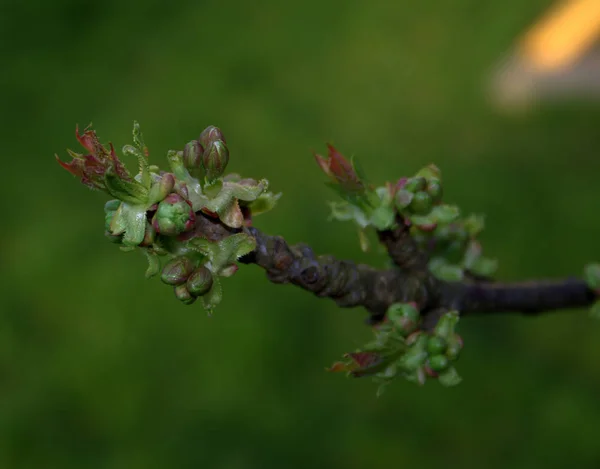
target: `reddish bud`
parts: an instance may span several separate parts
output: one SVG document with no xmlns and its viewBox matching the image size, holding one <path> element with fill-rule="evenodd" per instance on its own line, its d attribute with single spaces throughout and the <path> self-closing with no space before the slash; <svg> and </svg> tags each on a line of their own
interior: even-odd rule
<svg viewBox="0 0 600 469">
<path fill-rule="evenodd" d="M 192 296 L 190 292 L 187 289 L 186 284 L 182 284 L 174 287 L 174 292 L 176 297 L 183 303 L 187 305 L 194 303 L 197 297 Z"/>
<path fill-rule="evenodd" d="M 190 202 L 177 194 L 171 193 L 163 200 L 159 204 L 156 212 L 153 218 L 152 223 L 155 230 L 160 234 L 168 236 L 174 236 L 190 230 L 194 227 L 196 217 Z"/>
<path fill-rule="evenodd" d="M 364 187 L 352 165 L 344 156 L 335 149 L 332 145 L 328 144 L 328 157 L 326 158 L 315 153 L 315 160 L 325 174 L 334 182 L 340 185 L 346 192 L 362 192 Z"/>
<path fill-rule="evenodd" d="M 219 140 L 226 143 L 226 139 L 219 128 L 214 126 L 210 126 L 203 130 L 198 139 L 198 141 L 202 146 L 205 150 L 209 145 L 211 143 Z"/>
<path fill-rule="evenodd" d="M 205 266 L 201 266 L 193 272 L 187 280 L 187 289 L 191 294 L 193 296 L 201 296 L 207 293 L 211 288 L 213 284 L 213 277 L 211 271 Z"/>
<path fill-rule="evenodd" d="M 189 258 L 183 256 L 181 257 L 177 257 L 166 263 L 162 270 L 161 279 L 164 283 L 171 285 L 179 285 L 184 284 L 193 272 L 194 266 L 192 262 Z"/>
<path fill-rule="evenodd" d="M 202 161 L 206 174 L 207 180 L 213 180 L 219 177 L 224 173 L 229 161 L 229 151 L 225 143 L 221 140 L 217 140 L 209 143 L 202 156 Z"/>
<path fill-rule="evenodd" d="M 184 147 L 183 154 L 183 162 L 185 167 L 189 169 L 195 169 L 202 168 L 202 160 L 203 148 L 198 140 L 192 140 Z"/>
</svg>

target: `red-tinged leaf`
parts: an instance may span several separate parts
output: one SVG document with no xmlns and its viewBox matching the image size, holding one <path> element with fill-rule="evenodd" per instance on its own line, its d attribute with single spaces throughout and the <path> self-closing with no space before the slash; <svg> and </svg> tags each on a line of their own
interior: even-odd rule
<svg viewBox="0 0 600 469">
<path fill-rule="evenodd" d="M 83 175 L 83 161 L 80 159 L 73 159 L 70 163 L 66 163 L 61 160 L 58 155 L 55 154 L 55 157 L 60 166 L 75 176 L 80 177 Z"/>
<path fill-rule="evenodd" d="M 326 368 L 326 371 L 333 372 L 347 372 L 352 371 L 352 369 L 356 368 L 356 364 L 355 363 L 351 363 L 339 362 L 339 361 L 332 364 L 331 368 Z"/>
<path fill-rule="evenodd" d="M 72 174 L 80 178 L 83 184 L 94 189 L 106 190 L 105 175 L 111 167 L 114 171 L 115 175 L 120 179 L 125 181 L 132 182 L 132 178 L 124 166 L 115 153 L 113 145 L 110 143 L 110 151 L 100 143 L 95 131 L 87 129 L 80 135 L 78 127 L 76 127 L 76 137 L 79 143 L 90 153 L 83 155 L 68 150 L 68 152 L 73 159 L 70 163 L 65 163 L 56 157 L 58 162 L 61 166 Z"/>
<path fill-rule="evenodd" d="M 425 365 L 423 368 L 424 371 L 429 377 L 434 378 L 438 378 L 439 374 L 435 371 L 431 369 L 428 365 Z"/>
<path fill-rule="evenodd" d="M 381 362 L 382 358 L 378 353 L 372 352 L 357 352 L 345 354 L 346 356 L 352 359 L 352 361 L 356 363 L 360 369 L 368 368 L 373 366 Z"/>
<path fill-rule="evenodd" d="M 339 152 L 331 144 L 327 144 L 328 152 L 327 158 L 314 153 L 315 159 L 321 169 L 332 181 L 340 186 L 340 190 L 346 193 L 364 192 L 365 187 L 354 169 L 353 164 L 349 161 Z"/>
<path fill-rule="evenodd" d="M 356 174 L 350 162 L 330 144 L 327 143 L 329 160 L 329 169 L 339 183 L 343 186 L 348 185 L 359 184 L 358 176 Z"/>
<path fill-rule="evenodd" d="M 69 163 L 66 163 L 60 160 L 58 156 L 56 155 L 57 162 L 65 169 L 75 176 L 80 178 L 82 183 L 87 186 L 94 189 L 105 189 L 103 179 L 106 169 L 93 155 L 78 155 L 70 151 L 69 152 L 74 159 Z"/>
<path fill-rule="evenodd" d="M 98 140 L 95 131 L 86 129 L 82 135 L 79 134 L 79 129 L 77 124 L 76 127 L 76 137 L 79 142 L 85 149 L 91 153 L 95 153 Z"/>
<path fill-rule="evenodd" d="M 212 218 L 219 218 L 219 217 L 218 213 L 212 211 L 205 207 L 203 207 L 202 206 L 201 211 L 207 215 Z"/>
<path fill-rule="evenodd" d="M 114 169 L 116 174 L 121 178 L 127 180 L 131 180 L 131 176 L 125 167 L 116 154 L 113 144 L 109 142 L 110 150 L 110 157 Z"/>
<path fill-rule="evenodd" d="M 329 160 L 318 154 L 313 152 L 315 159 L 317 163 L 325 174 L 334 180 L 336 180 L 335 179 L 329 168 Z"/>
</svg>

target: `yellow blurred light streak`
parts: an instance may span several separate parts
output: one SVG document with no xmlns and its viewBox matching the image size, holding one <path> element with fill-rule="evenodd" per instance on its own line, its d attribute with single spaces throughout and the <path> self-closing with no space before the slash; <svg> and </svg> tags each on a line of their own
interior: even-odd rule
<svg viewBox="0 0 600 469">
<path fill-rule="evenodd" d="M 546 15 L 526 34 L 521 45 L 521 49 L 525 56 L 536 68 L 546 71 L 551 71 L 566 67 L 575 61 L 589 49 L 600 35 L 600 0 L 565 0 L 555 7 Z"/>
</svg>

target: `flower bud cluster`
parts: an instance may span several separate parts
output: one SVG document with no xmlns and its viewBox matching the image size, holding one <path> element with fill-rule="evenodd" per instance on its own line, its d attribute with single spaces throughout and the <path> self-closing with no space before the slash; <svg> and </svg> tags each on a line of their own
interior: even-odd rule
<svg viewBox="0 0 600 469">
<path fill-rule="evenodd" d="M 456 311 L 443 313 L 433 331 L 424 331 L 419 328 L 419 312 L 415 303 L 397 303 L 389 307 L 384 322 L 375 327 L 375 340 L 356 352 L 345 355 L 348 361 L 335 363 L 329 371 L 345 371 L 354 377 L 370 376 L 383 387 L 399 376 L 422 385 L 429 378 L 437 379 L 443 386 L 452 386 L 458 384 L 461 379 L 453 365 L 458 358 L 463 345 L 462 338 L 454 331 L 459 317 Z"/>
<path fill-rule="evenodd" d="M 197 174 L 203 174 L 209 182 L 215 180 L 223 175 L 228 164 L 229 160 L 229 152 L 225 138 L 220 129 L 214 126 L 210 126 L 203 130 L 197 140 L 190 141 L 185 147 L 183 153 L 183 162 L 186 168 Z"/>
<path fill-rule="evenodd" d="M 206 295 L 211 289 L 213 285 L 213 273 L 204 265 L 199 265 L 186 256 L 180 256 L 172 259 L 164 265 L 161 274 L 161 280 L 166 284 L 173 286 L 176 297 L 185 304 L 190 304 L 196 301 L 198 297 Z"/>
</svg>

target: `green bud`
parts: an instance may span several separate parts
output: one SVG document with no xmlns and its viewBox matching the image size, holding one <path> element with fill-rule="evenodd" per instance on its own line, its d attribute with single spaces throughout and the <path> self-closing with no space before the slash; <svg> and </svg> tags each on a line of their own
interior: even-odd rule
<svg viewBox="0 0 600 469">
<path fill-rule="evenodd" d="M 203 154 L 202 159 L 203 165 L 206 172 L 206 177 L 209 181 L 220 177 L 224 172 L 227 166 L 229 159 L 229 151 L 225 143 L 221 139 L 210 143 L 206 148 Z"/>
<path fill-rule="evenodd" d="M 431 164 L 421 169 L 416 175 L 417 176 L 426 178 L 427 180 L 432 179 L 438 179 L 438 181 L 441 177 L 441 172 L 437 166 L 433 164 Z"/>
<path fill-rule="evenodd" d="M 416 339 L 415 343 L 410 346 L 408 350 L 399 360 L 401 367 L 409 371 L 414 371 L 422 366 L 427 358 L 427 353 L 425 349 L 427 341 L 427 338 L 423 333 Z"/>
<path fill-rule="evenodd" d="M 449 366 L 449 361 L 446 356 L 439 354 L 441 355 L 434 355 L 429 358 L 428 363 L 429 367 L 436 372 L 440 372 L 446 370 Z"/>
<path fill-rule="evenodd" d="M 459 320 L 458 312 L 453 311 L 446 313 L 438 320 L 434 330 L 434 334 L 447 340 L 451 340 L 450 339 L 454 333 L 454 329 Z"/>
<path fill-rule="evenodd" d="M 415 193 L 415 194 L 409 206 L 409 210 L 416 214 L 423 215 L 429 213 L 431 210 L 433 203 L 432 199 L 427 192 L 423 191 L 419 191 Z"/>
<path fill-rule="evenodd" d="M 397 209 L 401 210 L 409 206 L 414 196 L 414 193 L 409 191 L 405 189 L 399 189 L 396 193 L 395 198 L 395 202 Z"/>
<path fill-rule="evenodd" d="M 198 139 L 198 141 L 202 146 L 205 151 L 208 148 L 209 144 L 219 140 L 226 143 L 226 140 L 220 129 L 214 126 L 210 126 L 203 130 Z"/>
<path fill-rule="evenodd" d="M 446 351 L 446 355 L 449 359 L 454 361 L 458 358 L 461 351 L 463 347 L 463 341 L 461 337 L 457 334 L 453 334 L 448 341 L 448 346 Z"/>
<path fill-rule="evenodd" d="M 166 263 L 162 270 L 161 279 L 164 283 L 171 285 L 180 285 L 185 283 L 192 273 L 194 269 L 194 263 L 187 257 L 183 256 L 181 257 L 177 257 Z"/>
<path fill-rule="evenodd" d="M 205 266 L 201 266 L 194 271 L 187 280 L 187 289 L 193 297 L 201 296 L 207 293 L 211 288 L 213 284 L 213 277 L 211 271 Z"/>
<path fill-rule="evenodd" d="M 196 297 L 192 296 L 190 292 L 187 289 L 186 284 L 182 284 L 174 287 L 174 292 L 176 297 L 183 303 L 187 305 L 194 303 L 196 299 Z"/>
<path fill-rule="evenodd" d="M 409 178 L 403 188 L 404 189 L 410 192 L 416 193 L 416 192 L 425 190 L 427 183 L 426 179 L 423 177 L 412 177 L 414 178 Z"/>
<path fill-rule="evenodd" d="M 437 202 L 441 201 L 443 193 L 442 188 L 441 181 L 438 179 L 429 179 L 427 186 L 427 192 L 432 199 L 433 203 L 437 203 Z"/>
<path fill-rule="evenodd" d="M 171 193 L 163 200 L 159 204 L 156 212 L 152 220 L 152 224 L 157 233 L 169 236 L 174 236 L 190 230 L 194 227 L 196 217 L 190 203 L 177 194 Z"/>
<path fill-rule="evenodd" d="M 185 145 L 183 153 L 183 162 L 185 167 L 189 169 L 195 169 L 202 168 L 202 160 L 203 148 L 201 144 L 198 140 L 192 140 Z"/>
<path fill-rule="evenodd" d="M 448 346 L 448 342 L 444 338 L 434 335 L 429 337 L 427 346 L 427 350 L 430 355 L 436 355 L 443 354 L 446 350 Z"/>
<path fill-rule="evenodd" d="M 173 191 L 175 184 L 175 176 L 171 173 L 164 173 L 160 178 L 160 179 L 154 182 L 150 189 L 148 199 L 148 203 L 151 205 L 159 202 L 163 200 Z"/>
<path fill-rule="evenodd" d="M 401 335 L 405 337 L 407 336 L 416 330 L 418 326 L 419 312 L 413 303 L 395 303 L 389 307 L 386 314 L 388 319 L 396 328 Z"/>
</svg>

